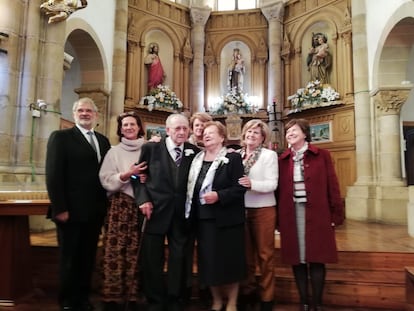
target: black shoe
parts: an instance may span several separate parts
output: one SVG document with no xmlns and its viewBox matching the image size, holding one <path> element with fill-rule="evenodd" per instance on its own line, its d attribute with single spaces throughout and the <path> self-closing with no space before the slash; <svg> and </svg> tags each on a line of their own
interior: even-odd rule
<svg viewBox="0 0 414 311">
<path fill-rule="evenodd" d="M 122 306 L 119 304 L 115 302 L 111 302 L 113 301 L 109 302 L 105 302 L 103 307 L 103 311 L 118 311 L 122 310 Z"/>
<path fill-rule="evenodd" d="M 203 308 L 206 309 L 211 305 L 212 301 L 211 293 L 210 292 L 209 288 L 200 288 L 199 291 L 199 301 Z"/>
<path fill-rule="evenodd" d="M 238 303 L 238 309 L 241 310 L 246 310 L 247 307 L 253 307 L 257 303 L 259 302 L 259 298 L 256 292 L 254 291 L 248 294 L 242 294 L 239 296 Z"/>
<path fill-rule="evenodd" d="M 87 302 L 82 303 L 79 309 L 81 311 L 91 311 L 95 309 L 95 308 L 89 301 L 85 301 Z"/>
<path fill-rule="evenodd" d="M 272 311 L 273 309 L 273 301 L 261 301 L 260 304 L 260 311 Z"/>
<path fill-rule="evenodd" d="M 73 304 L 67 302 L 63 302 L 65 303 L 60 304 L 60 310 L 63 311 L 82 311 L 82 309 L 80 309 L 76 304 L 76 306 Z"/>
</svg>

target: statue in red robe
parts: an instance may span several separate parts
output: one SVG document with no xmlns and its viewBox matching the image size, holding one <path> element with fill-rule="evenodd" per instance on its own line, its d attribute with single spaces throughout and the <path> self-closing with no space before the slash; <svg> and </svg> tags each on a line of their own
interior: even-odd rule
<svg viewBox="0 0 414 311">
<path fill-rule="evenodd" d="M 162 85 L 163 81 L 164 81 L 165 75 L 161 62 L 160 58 L 158 55 L 159 47 L 157 43 L 151 43 L 149 47 L 149 54 L 145 57 L 144 62 L 148 69 L 148 92 L 152 89 L 157 87 L 158 85 Z"/>
</svg>

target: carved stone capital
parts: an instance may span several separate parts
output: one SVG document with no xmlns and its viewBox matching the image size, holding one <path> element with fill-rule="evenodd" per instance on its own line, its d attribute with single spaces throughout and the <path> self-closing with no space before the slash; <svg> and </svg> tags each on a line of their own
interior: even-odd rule
<svg viewBox="0 0 414 311">
<path fill-rule="evenodd" d="M 138 46 L 138 42 L 133 40 L 127 40 L 127 51 L 128 53 L 132 53 L 132 52 L 136 51 L 136 50 Z"/>
<path fill-rule="evenodd" d="M 374 99 L 375 107 L 378 113 L 382 115 L 388 115 L 399 114 L 402 106 L 406 101 L 413 86 L 412 84 L 402 86 L 398 86 L 382 87 L 375 90 L 370 94 Z"/>
<path fill-rule="evenodd" d="M 340 36 L 344 39 L 346 45 L 350 45 L 352 42 L 352 33 L 351 29 L 349 29 L 345 30 L 347 31 L 341 32 Z"/>
<path fill-rule="evenodd" d="M 281 23 L 283 22 L 284 10 L 284 5 L 283 1 L 278 1 L 280 2 L 273 4 L 269 4 L 271 5 L 261 7 L 261 10 L 264 16 L 265 16 L 269 23 L 272 21 L 277 21 Z"/>
<path fill-rule="evenodd" d="M 207 7 L 203 8 L 197 7 L 192 7 L 190 11 L 191 20 L 193 25 L 205 26 L 206 23 L 211 13 L 211 9 Z"/>
<path fill-rule="evenodd" d="M 216 64 L 216 62 L 214 56 L 205 56 L 204 59 L 204 63 L 207 67 L 211 68 L 212 66 Z"/>
</svg>

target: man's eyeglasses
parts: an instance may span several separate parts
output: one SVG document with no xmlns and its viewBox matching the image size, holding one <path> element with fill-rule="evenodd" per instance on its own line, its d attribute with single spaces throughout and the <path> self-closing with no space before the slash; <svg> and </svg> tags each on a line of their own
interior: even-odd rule
<svg viewBox="0 0 414 311">
<path fill-rule="evenodd" d="M 177 126 L 179 127 L 171 128 L 170 129 L 176 132 L 181 131 L 188 131 L 189 129 L 189 127 L 183 126 Z"/>
</svg>

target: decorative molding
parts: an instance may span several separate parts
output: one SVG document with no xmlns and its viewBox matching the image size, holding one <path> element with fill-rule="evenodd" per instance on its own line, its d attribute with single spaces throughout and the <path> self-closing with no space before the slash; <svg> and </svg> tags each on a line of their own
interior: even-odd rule
<svg viewBox="0 0 414 311">
<path fill-rule="evenodd" d="M 206 23 L 211 13 L 211 9 L 207 7 L 203 8 L 196 7 L 192 7 L 190 11 L 191 21 L 193 25 L 204 26 L 205 26 Z"/>
<path fill-rule="evenodd" d="M 286 62 L 289 61 L 289 60 L 294 52 L 292 46 L 292 44 L 289 38 L 287 31 L 284 33 L 283 44 L 281 54 L 282 59 Z"/>
<path fill-rule="evenodd" d="M 264 38 L 262 36 L 259 41 L 259 43 L 256 55 L 257 59 L 260 64 L 264 64 L 267 62 L 268 58 L 268 47 Z"/>
<path fill-rule="evenodd" d="M 188 64 L 193 58 L 193 52 L 189 38 L 187 37 L 185 40 L 185 42 L 182 51 L 183 58 Z"/>
<path fill-rule="evenodd" d="M 280 1 L 279 3 L 273 4 L 268 5 L 261 8 L 263 15 L 265 16 L 269 23 L 275 21 L 279 21 L 277 22 L 283 23 L 284 9 L 284 5 L 283 1 Z"/>
<path fill-rule="evenodd" d="M 254 30 L 261 29 L 268 31 L 268 22 L 265 17 L 262 13 L 260 9 L 253 9 L 249 10 L 236 11 L 222 12 L 212 12 L 211 17 L 208 21 L 207 26 L 210 31 L 214 31 L 221 32 L 225 31 L 226 33 L 230 30 L 232 30 L 239 35 L 245 30 L 250 32 Z"/>
<path fill-rule="evenodd" d="M 399 114 L 402 106 L 406 101 L 411 90 L 414 85 L 410 84 L 405 86 L 399 86 L 381 87 L 371 92 L 371 95 L 374 99 L 375 107 L 379 115 L 390 115 Z"/>
</svg>

